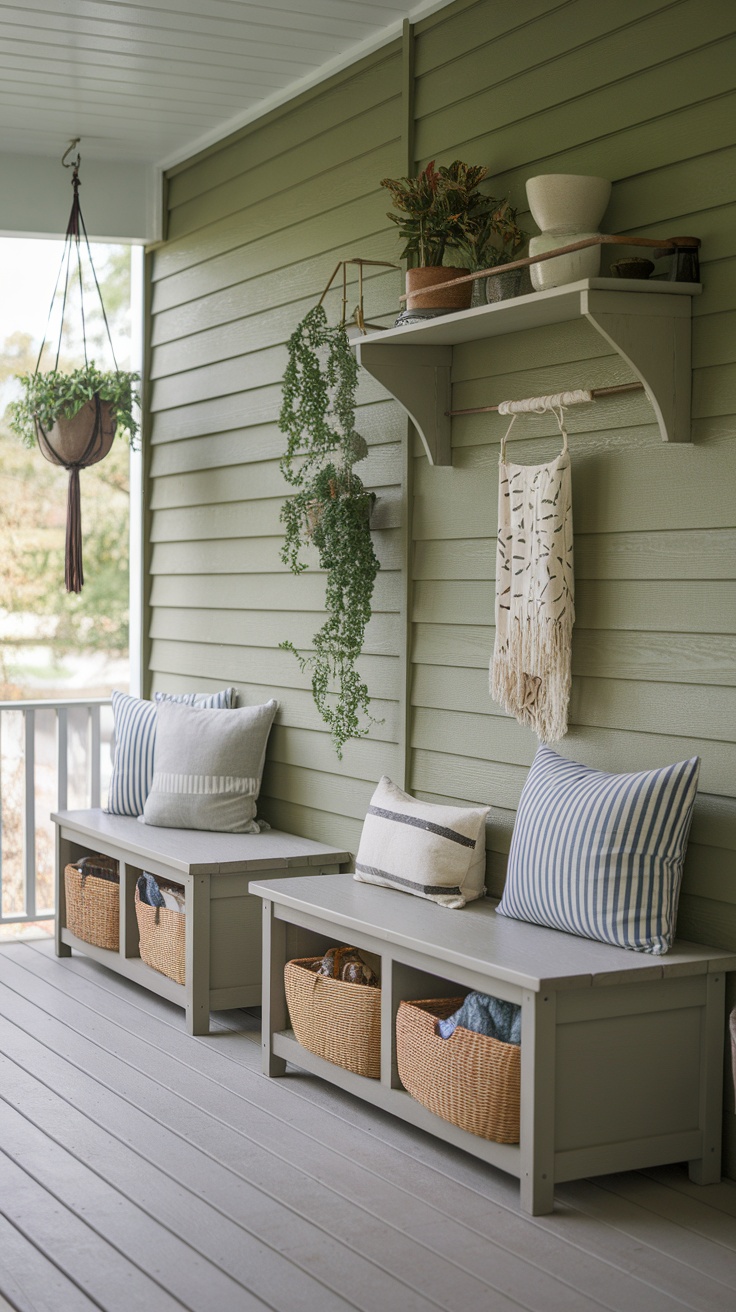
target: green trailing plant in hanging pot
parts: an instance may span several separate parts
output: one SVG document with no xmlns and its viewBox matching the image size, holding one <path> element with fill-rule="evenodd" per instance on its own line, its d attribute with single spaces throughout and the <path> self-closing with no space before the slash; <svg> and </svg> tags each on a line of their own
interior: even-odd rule
<svg viewBox="0 0 736 1312">
<path fill-rule="evenodd" d="M 311 544 L 318 552 L 320 568 L 326 572 L 325 608 L 328 616 L 314 639 L 313 651 L 303 655 L 287 640 L 279 645 L 295 655 L 303 672 L 310 674 L 315 704 L 330 733 L 339 759 L 348 739 L 365 737 L 374 721 L 369 712 L 370 695 L 356 668 L 371 615 L 371 600 L 379 565 L 371 538 L 370 515 L 375 499 L 353 468 L 367 453 L 367 444 L 354 427 L 358 368 L 344 325 L 330 326 L 322 306 L 311 309 L 290 337 L 279 424 L 287 439 L 287 448 L 280 464 L 283 475 L 296 491 L 283 505 L 281 519 L 286 531 L 280 558 L 297 575 L 309 567 L 302 557 L 305 548 Z"/>
<path fill-rule="evenodd" d="M 132 411 L 139 401 L 136 385 L 140 379 L 140 374 L 116 370 L 104 373 L 92 362 L 67 374 L 58 370 L 17 376 L 23 390 L 21 397 L 9 405 L 10 425 L 26 447 L 31 448 L 37 443 L 46 456 L 48 444 L 68 455 L 70 464 L 81 459 L 92 437 L 98 401 L 101 415 L 100 442 L 107 442 L 107 452 L 116 432 L 127 435 L 133 445 L 139 427 Z"/>
</svg>

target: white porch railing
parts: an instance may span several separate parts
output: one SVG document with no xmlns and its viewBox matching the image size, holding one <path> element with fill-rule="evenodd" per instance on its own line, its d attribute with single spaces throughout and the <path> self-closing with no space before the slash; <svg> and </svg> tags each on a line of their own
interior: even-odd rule
<svg viewBox="0 0 736 1312">
<path fill-rule="evenodd" d="M 109 698 L 76 700 L 0 701 L 0 927 L 51 920 L 54 914 L 53 829 L 49 817 L 52 810 L 99 806 L 109 774 L 112 713 Z"/>
</svg>

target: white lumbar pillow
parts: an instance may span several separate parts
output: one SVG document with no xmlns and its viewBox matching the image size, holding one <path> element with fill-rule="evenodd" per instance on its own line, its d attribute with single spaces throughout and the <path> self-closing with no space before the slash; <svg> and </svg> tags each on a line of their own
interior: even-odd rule
<svg viewBox="0 0 736 1312">
<path fill-rule="evenodd" d="M 411 893 L 450 908 L 459 908 L 485 894 L 485 823 L 491 807 L 483 806 L 470 808 L 426 803 L 410 796 L 384 776 L 379 782 L 366 815 L 356 862 L 355 879 Z"/>
</svg>

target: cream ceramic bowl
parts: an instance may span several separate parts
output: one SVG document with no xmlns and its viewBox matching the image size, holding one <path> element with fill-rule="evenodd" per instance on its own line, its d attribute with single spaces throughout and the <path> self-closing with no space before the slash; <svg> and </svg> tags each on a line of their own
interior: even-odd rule
<svg viewBox="0 0 736 1312">
<path fill-rule="evenodd" d="M 542 231 L 559 229 L 579 233 L 596 231 L 608 204 L 611 191 L 611 182 L 604 178 L 570 174 L 548 174 L 529 179 L 526 184 L 527 195 L 532 216 Z"/>
</svg>

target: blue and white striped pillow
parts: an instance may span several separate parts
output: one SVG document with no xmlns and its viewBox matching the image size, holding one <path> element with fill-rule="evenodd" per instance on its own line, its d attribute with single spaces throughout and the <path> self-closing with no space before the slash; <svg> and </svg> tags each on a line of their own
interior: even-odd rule
<svg viewBox="0 0 736 1312">
<path fill-rule="evenodd" d="M 540 745 L 524 786 L 514 829 L 500 914 L 655 955 L 665 954 L 674 939 L 681 878 L 700 765 L 698 757 L 661 769 L 629 774 L 608 774 L 562 758 L 546 746 Z"/>
<path fill-rule="evenodd" d="M 111 695 L 114 717 L 115 752 L 106 811 L 110 814 L 136 816 L 141 815 L 152 783 L 156 725 L 156 702 L 166 700 L 181 702 L 201 708 L 230 709 L 235 704 L 236 694 L 235 688 L 227 688 L 213 694 L 173 694 L 157 693 L 155 703 L 115 691 Z"/>
</svg>

